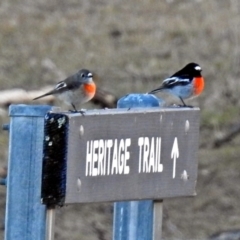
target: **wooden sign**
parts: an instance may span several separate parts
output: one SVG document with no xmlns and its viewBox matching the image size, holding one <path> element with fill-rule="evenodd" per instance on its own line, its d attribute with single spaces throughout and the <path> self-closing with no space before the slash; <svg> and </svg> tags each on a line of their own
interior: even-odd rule
<svg viewBox="0 0 240 240">
<path fill-rule="evenodd" d="M 160 199 L 181 196 L 194 196 L 197 177 L 197 157 L 199 133 L 199 108 L 140 108 L 129 110 L 123 109 L 87 111 L 85 115 L 73 113 L 47 113 L 45 120 L 45 132 L 42 189 L 42 203 L 49 205 L 61 205 L 75 203 L 99 202 L 149 199 Z"/>
</svg>

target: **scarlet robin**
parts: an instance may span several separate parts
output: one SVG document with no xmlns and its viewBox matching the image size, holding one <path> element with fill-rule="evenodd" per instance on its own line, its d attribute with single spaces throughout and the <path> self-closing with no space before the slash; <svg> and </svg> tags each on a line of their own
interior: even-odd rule
<svg viewBox="0 0 240 240">
<path fill-rule="evenodd" d="M 188 64 L 183 68 L 175 73 L 171 76 L 163 81 L 161 86 L 149 92 L 149 94 L 154 94 L 161 91 L 169 92 L 171 94 L 176 96 L 180 99 L 183 104 L 183 106 L 187 106 L 184 101 L 184 99 L 187 99 L 195 97 L 201 94 L 204 88 L 204 79 L 201 74 L 202 68 L 198 65 L 200 64 L 194 63 L 193 62 Z"/>
<path fill-rule="evenodd" d="M 55 87 L 54 89 L 40 96 L 33 99 L 34 100 L 50 95 L 56 95 L 61 99 L 67 104 L 72 106 L 74 110 L 74 112 L 78 112 L 77 107 L 81 104 L 89 101 L 94 97 L 96 90 L 96 86 L 93 80 L 93 75 L 90 71 L 86 69 L 81 69 L 83 70 L 80 70 L 76 73 L 68 77 L 64 80 L 59 82 Z"/>
</svg>

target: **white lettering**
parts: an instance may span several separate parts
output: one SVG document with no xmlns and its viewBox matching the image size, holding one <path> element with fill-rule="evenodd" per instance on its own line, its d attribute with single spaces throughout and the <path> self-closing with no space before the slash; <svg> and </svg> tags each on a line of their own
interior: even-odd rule
<svg viewBox="0 0 240 240">
<path fill-rule="evenodd" d="M 108 155 L 107 153 L 108 157 L 107 160 L 108 164 L 106 165 L 108 165 L 108 169 L 107 173 L 109 176 L 110 172 L 110 161 L 111 153 L 111 149 L 113 145 L 113 140 L 109 139 L 108 141 L 107 139 L 107 143 Z"/>
<path fill-rule="evenodd" d="M 159 156 L 160 147 L 159 149 L 159 139 L 160 139 L 161 142 L 161 138 L 159 138 L 157 136 L 156 141 L 156 152 L 155 157 L 156 155 L 155 160 L 155 172 L 159 171 L 158 170 L 158 166 Z"/>
<path fill-rule="evenodd" d="M 118 174 L 118 143 L 117 139 L 115 139 L 113 152 L 113 156 L 112 165 L 111 174 L 114 174 L 114 168 L 115 170 L 115 174 Z"/>
<path fill-rule="evenodd" d="M 103 174 L 101 175 L 105 175 L 106 173 L 106 166 L 107 152 L 107 142 L 105 139 L 104 144 L 104 161 Z"/>
<path fill-rule="evenodd" d="M 104 142 L 101 138 L 101 140 L 99 140 L 98 158 L 98 170 L 97 174 L 100 175 L 104 175 L 104 159 L 105 151 Z"/>
<path fill-rule="evenodd" d="M 138 140 L 139 152 L 138 171 L 139 173 L 144 172 L 148 173 L 161 172 L 163 171 L 163 164 L 160 163 L 161 159 L 161 138 L 159 137 L 153 137 L 150 139 L 147 137 L 139 137 Z"/>
<path fill-rule="evenodd" d="M 98 150 L 98 146 L 99 146 L 98 140 L 94 140 L 93 145 L 93 150 L 92 165 L 92 176 L 97 176 L 98 171 L 97 168 L 96 164 L 94 163 L 97 163 L 98 159 L 98 153 L 97 155 L 96 150 Z"/>
<path fill-rule="evenodd" d="M 125 155 L 124 168 L 124 174 L 129 174 L 130 172 L 130 168 L 127 164 L 127 162 L 130 158 L 130 151 L 129 153 L 128 148 L 131 144 L 131 139 L 129 138 L 128 137 L 125 141 L 125 150 L 124 157 Z"/>
<path fill-rule="evenodd" d="M 154 166 L 155 154 L 155 144 L 154 137 L 152 137 L 151 141 L 150 150 L 149 163 L 149 167 L 148 172 L 155 172 Z M 152 167 L 152 171 L 151 169 Z"/>
<path fill-rule="evenodd" d="M 124 147 L 125 143 L 124 145 L 124 139 L 121 139 L 119 144 L 118 155 L 118 166 L 119 174 L 122 174 L 123 172 L 124 164 L 125 160 L 124 151 L 125 145 Z"/>
<path fill-rule="evenodd" d="M 96 176 L 117 175 L 130 174 L 130 154 L 131 138 L 122 139 L 103 139 L 87 141 L 86 146 L 86 157 L 85 176 Z M 163 165 L 161 162 L 161 137 L 139 137 L 137 142 L 138 146 L 138 173 L 159 173 L 163 171 Z M 176 153 L 173 158 L 175 157 Z"/>
<path fill-rule="evenodd" d="M 138 172 L 141 173 L 142 159 L 142 147 L 144 143 L 144 139 L 145 138 L 141 137 L 138 139 L 139 153 L 139 168 Z"/>
<path fill-rule="evenodd" d="M 92 142 L 91 140 L 89 144 L 89 141 L 87 141 L 86 156 L 86 165 L 85 174 L 86 176 L 90 175 L 91 177 L 92 160 Z M 90 145 L 91 143 L 91 146 L 88 145 Z"/>
<path fill-rule="evenodd" d="M 161 138 L 159 138 L 158 149 L 157 162 L 158 160 L 158 169 L 157 167 L 158 172 L 162 172 L 163 170 L 163 164 L 160 163 L 161 157 Z"/>
<path fill-rule="evenodd" d="M 144 139 L 143 155 L 143 172 L 148 172 L 149 166 L 148 167 L 148 162 L 149 158 L 148 160 L 149 154 L 149 139 L 150 138 L 146 137 Z"/>
</svg>

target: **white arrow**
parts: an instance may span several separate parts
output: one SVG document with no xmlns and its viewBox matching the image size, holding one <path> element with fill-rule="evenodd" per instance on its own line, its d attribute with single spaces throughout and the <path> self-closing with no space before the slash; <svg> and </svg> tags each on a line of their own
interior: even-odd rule
<svg viewBox="0 0 240 240">
<path fill-rule="evenodd" d="M 176 159 L 179 158 L 179 153 L 178 142 L 177 137 L 175 137 L 171 153 L 171 158 L 173 158 L 173 178 L 175 178 L 176 168 Z"/>
</svg>

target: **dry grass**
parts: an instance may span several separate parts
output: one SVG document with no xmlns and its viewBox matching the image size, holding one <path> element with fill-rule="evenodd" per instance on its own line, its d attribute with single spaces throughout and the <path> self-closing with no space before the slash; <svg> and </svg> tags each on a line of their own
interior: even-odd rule
<svg viewBox="0 0 240 240">
<path fill-rule="evenodd" d="M 19 1 L 13 0 L 2 0 L 0 4 L 0 83 L 2 89 L 21 87 L 28 89 L 35 89 L 46 84 L 53 84 L 61 79 L 61 75 L 70 74 L 83 67 L 89 68 L 99 75 L 100 79 L 97 84 L 119 96 L 132 92 L 146 92 L 159 85 L 162 79 L 191 61 L 197 62 L 202 66 L 204 75 L 206 79 L 206 89 L 203 95 L 198 99 L 193 101 L 193 105 L 200 105 L 202 112 L 201 145 L 205 147 L 200 153 L 199 158 L 200 166 L 198 188 L 198 195 L 195 199 L 166 200 L 166 213 L 163 231 L 165 239 L 203 239 L 215 231 L 223 229 L 237 227 L 240 223 L 238 181 L 239 183 L 238 164 L 238 139 L 230 146 L 215 151 L 207 150 L 212 140 L 223 133 L 229 127 L 239 121 L 239 111 L 240 103 L 239 99 L 240 85 L 239 77 L 240 53 L 240 2 L 236 0 L 214 0 L 210 1 L 198 0 L 193 1 L 185 0 L 180 1 L 172 0 L 161 1 L 145 0 L 121 0 L 66 1 L 28 0 Z M 97 232 L 93 232 L 90 238 L 89 232 L 97 228 L 96 225 L 106 223 L 104 239 L 110 239 L 111 214 L 99 215 L 83 222 L 84 216 L 79 216 L 93 210 L 99 212 L 98 207 L 78 206 L 79 215 L 75 214 L 75 207 L 67 208 L 61 211 L 58 221 L 58 239 L 99 239 Z M 6 134 L 1 134 L 0 143 L 2 164 L 7 161 L 7 142 Z M 50 59 L 62 72 L 56 71 L 46 66 Z M 4 112 L 1 116 L 1 123 L 7 122 Z M 73 223 L 76 219 L 80 219 L 78 225 Z M 73 217 L 63 217 L 69 215 Z"/>
</svg>

